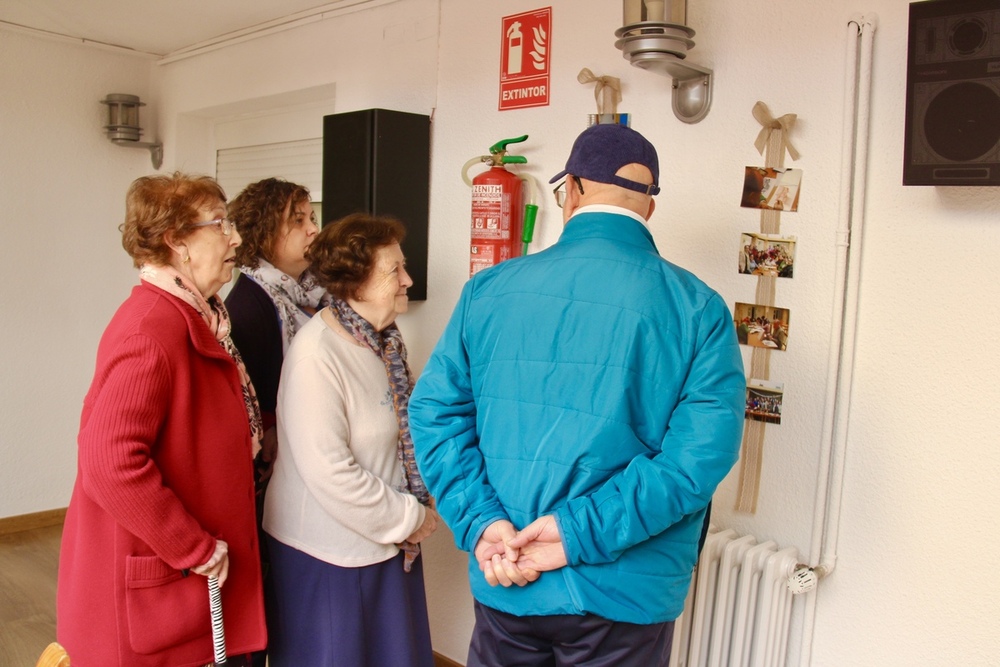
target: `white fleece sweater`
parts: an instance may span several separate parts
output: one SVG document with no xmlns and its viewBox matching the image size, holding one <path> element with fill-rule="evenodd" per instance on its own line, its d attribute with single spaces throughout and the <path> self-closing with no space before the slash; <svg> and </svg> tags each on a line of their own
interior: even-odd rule
<svg viewBox="0 0 1000 667">
<path fill-rule="evenodd" d="M 359 346 L 339 325 L 329 325 L 319 313 L 298 331 L 284 359 L 277 399 L 278 455 L 266 494 L 263 521 L 264 530 L 277 540 L 321 560 L 348 568 L 380 563 L 396 555 L 400 543 L 423 523 L 425 509 L 412 494 L 396 490 L 402 482 L 401 465 L 397 457 L 398 425 L 383 361 L 367 348 Z"/>
</svg>

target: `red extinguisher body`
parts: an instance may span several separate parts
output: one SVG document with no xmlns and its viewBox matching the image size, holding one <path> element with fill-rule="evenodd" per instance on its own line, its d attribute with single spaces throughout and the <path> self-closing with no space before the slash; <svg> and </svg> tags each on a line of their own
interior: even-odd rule
<svg viewBox="0 0 1000 667">
<path fill-rule="evenodd" d="M 523 184 L 520 178 L 502 166 L 494 166 L 473 178 L 470 256 L 470 275 L 521 254 L 521 239 L 523 228 Z"/>
</svg>

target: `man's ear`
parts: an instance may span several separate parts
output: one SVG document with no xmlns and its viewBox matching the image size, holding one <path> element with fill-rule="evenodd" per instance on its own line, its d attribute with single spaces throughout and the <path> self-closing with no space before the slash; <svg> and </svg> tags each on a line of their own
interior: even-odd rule
<svg viewBox="0 0 1000 667">
<path fill-rule="evenodd" d="M 578 186 L 579 182 L 576 176 L 568 175 L 566 186 L 566 199 L 562 208 L 564 225 L 580 205 L 580 195 Z"/>
<path fill-rule="evenodd" d="M 646 220 L 649 221 L 655 209 L 655 199 L 652 197 L 650 197 L 649 204 L 649 209 L 645 217 Z"/>
</svg>

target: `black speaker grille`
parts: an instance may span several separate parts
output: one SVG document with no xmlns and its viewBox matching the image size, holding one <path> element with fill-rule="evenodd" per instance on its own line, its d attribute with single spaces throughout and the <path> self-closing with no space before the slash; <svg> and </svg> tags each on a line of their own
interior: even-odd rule
<svg viewBox="0 0 1000 667">
<path fill-rule="evenodd" d="M 980 52 L 987 43 L 988 39 L 988 27 L 982 19 L 977 17 L 966 17 L 957 22 L 952 28 L 949 38 L 949 46 L 954 54 L 962 57 L 973 56 Z"/>
<path fill-rule="evenodd" d="M 980 158 L 995 147 L 1000 137 L 1000 99 L 995 90 L 976 82 L 962 82 L 950 86 L 937 95 L 928 105 L 924 121 L 924 133 L 931 148 L 944 158 L 956 161 L 966 161 Z"/>
<path fill-rule="evenodd" d="M 906 108 L 902 181 L 904 185 L 1000 185 L 1000 0 L 925 0 L 909 3 L 909 27 L 906 84 Z"/>
</svg>

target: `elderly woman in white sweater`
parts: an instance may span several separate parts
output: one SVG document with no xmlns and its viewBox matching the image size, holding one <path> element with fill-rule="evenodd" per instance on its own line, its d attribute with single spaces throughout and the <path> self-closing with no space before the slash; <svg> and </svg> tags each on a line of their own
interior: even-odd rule
<svg viewBox="0 0 1000 667">
<path fill-rule="evenodd" d="M 282 369 L 277 402 L 278 439 L 282 444 L 265 501 L 263 524 L 271 556 L 269 631 L 269 657 L 271 666 L 402 665 L 425 667 L 433 665 L 419 544 L 435 530 L 439 519 L 414 463 L 406 411 L 413 382 L 400 332 L 394 323 L 397 315 L 407 310 L 407 288 L 412 284 L 399 243 L 405 231 L 401 223 L 391 218 L 354 214 L 326 226 L 308 249 L 312 272 L 335 299 L 302 327 L 290 345 Z"/>
</svg>

